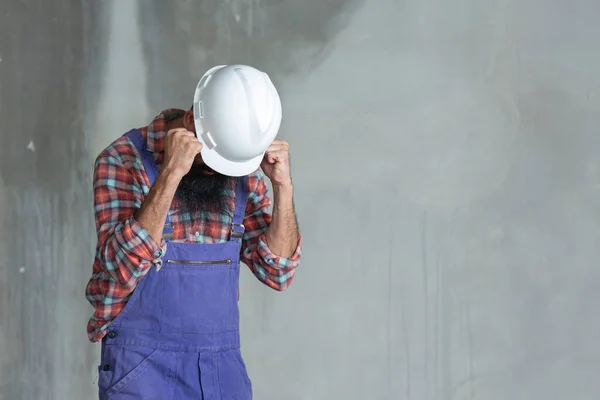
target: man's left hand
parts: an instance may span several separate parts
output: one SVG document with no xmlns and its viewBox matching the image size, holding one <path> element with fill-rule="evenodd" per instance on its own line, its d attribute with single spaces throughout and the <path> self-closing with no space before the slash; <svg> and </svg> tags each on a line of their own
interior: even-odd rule
<svg viewBox="0 0 600 400">
<path fill-rule="evenodd" d="M 289 156 L 289 146 L 287 142 L 276 138 L 266 151 L 263 160 L 261 164 L 261 168 L 265 174 L 271 181 L 274 186 L 286 186 L 291 185 L 290 165 Z"/>
</svg>

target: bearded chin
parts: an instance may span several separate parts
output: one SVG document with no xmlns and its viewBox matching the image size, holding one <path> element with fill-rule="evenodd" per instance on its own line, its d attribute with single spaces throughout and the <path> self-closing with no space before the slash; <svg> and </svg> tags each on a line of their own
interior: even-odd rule
<svg viewBox="0 0 600 400">
<path fill-rule="evenodd" d="M 177 200 L 181 203 L 182 208 L 193 213 L 200 211 L 222 211 L 229 208 L 228 201 L 226 201 L 226 191 L 232 178 L 215 172 L 213 175 L 206 175 L 201 167 L 194 167 L 188 174 L 183 177 L 177 189 L 175 196 Z"/>
</svg>

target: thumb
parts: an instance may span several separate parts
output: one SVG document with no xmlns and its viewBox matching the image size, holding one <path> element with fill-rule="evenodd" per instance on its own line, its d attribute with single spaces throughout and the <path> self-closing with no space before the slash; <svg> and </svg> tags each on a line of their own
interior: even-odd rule
<svg viewBox="0 0 600 400">
<path fill-rule="evenodd" d="M 268 169 L 272 168 L 272 163 L 270 163 L 268 159 L 265 157 L 262 161 L 260 165 L 263 170 L 270 170 Z"/>
</svg>

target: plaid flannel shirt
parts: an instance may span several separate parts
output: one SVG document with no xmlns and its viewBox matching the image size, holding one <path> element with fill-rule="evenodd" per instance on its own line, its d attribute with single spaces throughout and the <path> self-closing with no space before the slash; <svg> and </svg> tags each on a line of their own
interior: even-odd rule
<svg viewBox="0 0 600 400">
<path fill-rule="evenodd" d="M 113 320 L 126 305 L 138 282 L 152 266 L 162 263 L 161 256 L 165 253 L 167 245 L 164 240 L 157 244 L 149 234 L 134 218 L 135 211 L 139 208 L 151 188 L 141 160 L 134 145 L 123 135 L 106 148 L 96 159 L 93 182 L 95 219 L 98 238 L 92 276 L 86 287 L 86 297 L 96 310 L 87 325 L 89 339 L 93 342 L 101 341 Z M 284 291 L 293 281 L 295 270 L 299 263 L 301 250 L 301 236 L 293 256 L 286 258 L 277 256 L 268 248 L 265 233 L 273 217 L 267 212 L 270 205 L 264 173 L 259 169 L 248 177 L 248 196 L 244 221 L 245 231 L 242 241 L 241 259 L 261 282 L 275 290 Z M 216 243 L 228 241 L 232 222 L 232 214 L 227 212 L 218 213 L 206 211 L 194 213 L 180 211 L 175 198 L 169 210 L 173 229 L 171 242 Z M 147 140 L 148 149 L 152 152 L 160 169 L 163 157 L 163 140 L 166 134 L 167 122 L 182 115 L 185 111 L 174 109 L 162 111 L 147 127 L 139 129 Z M 235 202 L 235 191 L 230 187 L 227 198 L 233 210 Z"/>
</svg>

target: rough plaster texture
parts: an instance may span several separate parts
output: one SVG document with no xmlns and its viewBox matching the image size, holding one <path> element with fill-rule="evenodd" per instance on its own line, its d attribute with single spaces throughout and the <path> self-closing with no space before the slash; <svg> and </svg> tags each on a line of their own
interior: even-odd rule
<svg viewBox="0 0 600 400">
<path fill-rule="evenodd" d="M 0 400 L 92 399 L 99 347 L 87 343 L 84 325 L 91 311 L 82 294 L 91 270 L 94 243 L 90 180 L 93 158 L 105 145 L 131 127 L 147 123 L 162 107 L 189 107 L 194 85 L 203 71 L 215 64 L 236 62 L 252 64 L 269 71 L 280 89 L 286 113 L 280 136 L 291 143 L 297 207 L 305 243 L 304 261 L 290 290 L 281 294 L 266 289 L 248 273 L 243 274 L 241 293 L 243 348 L 257 399 L 588 400 L 600 397 L 600 320 L 596 312 L 600 294 L 598 204 L 600 200 L 600 135 L 600 56 L 598 52 L 600 3 L 594 1 L 488 0 L 344 0 L 114 1 L 3 0 L 0 11 L 0 216 L 4 227 L 0 240 Z"/>
</svg>

